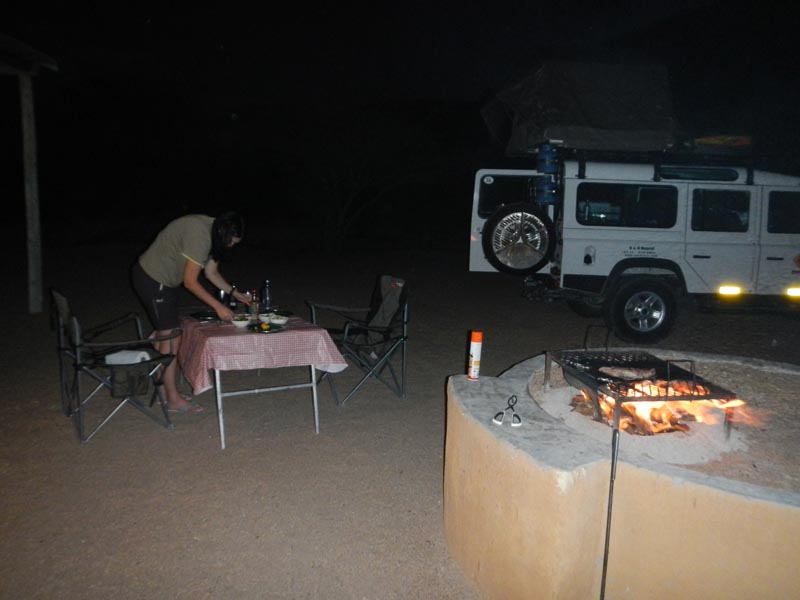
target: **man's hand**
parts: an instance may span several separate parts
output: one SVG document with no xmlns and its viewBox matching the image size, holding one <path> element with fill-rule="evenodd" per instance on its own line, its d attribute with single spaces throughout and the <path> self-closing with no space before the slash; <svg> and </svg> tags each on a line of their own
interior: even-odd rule
<svg viewBox="0 0 800 600">
<path fill-rule="evenodd" d="M 238 290 L 234 290 L 233 296 L 236 300 L 245 304 L 248 306 L 251 304 L 252 299 L 250 295 L 242 292 Z"/>
<path fill-rule="evenodd" d="M 220 320 L 225 321 L 233 321 L 234 313 L 227 307 L 219 303 L 219 306 L 215 309 L 216 313 Z"/>
</svg>

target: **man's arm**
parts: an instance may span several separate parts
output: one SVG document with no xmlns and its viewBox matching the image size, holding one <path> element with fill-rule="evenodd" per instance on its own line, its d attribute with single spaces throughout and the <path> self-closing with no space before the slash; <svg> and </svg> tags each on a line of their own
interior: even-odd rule
<svg viewBox="0 0 800 600">
<path fill-rule="evenodd" d="M 250 296 L 238 290 L 233 290 L 232 284 L 228 283 L 219 271 L 218 264 L 214 259 L 209 259 L 206 264 L 204 270 L 204 274 L 209 281 L 219 289 L 223 290 L 226 293 L 233 293 L 235 299 L 249 305 L 251 300 Z"/>
<path fill-rule="evenodd" d="M 183 273 L 183 283 L 184 287 L 199 299 L 214 309 L 218 316 L 221 320 L 230 321 L 233 317 L 232 311 L 206 290 L 199 280 L 199 276 L 203 267 L 197 263 L 191 260 L 186 260 Z M 219 287 L 218 283 L 227 284 L 216 271 L 216 263 L 215 268 L 216 281 L 210 275 L 206 266 L 206 275 L 213 284 Z"/>
</svg>

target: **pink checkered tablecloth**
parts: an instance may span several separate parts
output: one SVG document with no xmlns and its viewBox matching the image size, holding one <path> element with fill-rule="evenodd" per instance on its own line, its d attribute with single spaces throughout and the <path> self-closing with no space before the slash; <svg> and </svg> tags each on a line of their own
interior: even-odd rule
<svg viewBox="0 0 800 600">
<path fill-rule="evenodd" d="M 178 361 L 186 378 L 192 387 L 194 394 L 199 394 L 213 387 L 212 370 L 245 370 L 313 365 L 317 369 L 335 373 L 345 369 L 347 364 L 325 329 L 297 317 L 291 317 L 282 331 L 268 334 L 253 332 L 245 328 L 239 329 L 231 323 L 203 322 L 190 318 L 184 319 L 181 324 L 183 334 L 178 354 Z"/>
</svg>

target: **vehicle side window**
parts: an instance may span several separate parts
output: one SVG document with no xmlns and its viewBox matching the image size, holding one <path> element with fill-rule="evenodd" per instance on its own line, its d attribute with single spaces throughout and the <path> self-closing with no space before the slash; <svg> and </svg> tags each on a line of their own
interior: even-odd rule
<svg viewBox="0 0 800 600">
<path fill-rule="evenodd" d="M 693 193 L 691 227 L 693 231 L 734 232 L 747 232 L 749 224 L 749 215 L 750 195 L 749 191 L 744 191 L 721 189 L 695 189 Z"/>
<path fill-rule="evenodd" d="M 495 174 L 483 176 L 480 182 L 479 196 L 478 215 L 483 218 L 490 218 L 501 205 L 521 202 L 534 202 L 535 196 L 535 185 L 539 178 L 534 176 L 527 176 Z"/>
<path fill-rule="evenodd" d="M 768 233 L 786 233 L 793 234 L 800 233 L 800 192 L 770 192 L 769 197 L 767 227 Z"/>
<path fill-rule="evenodd" d="M 579 185 L 577 191 L 576 218 L 581 225 L 642 228 L 670 228 L 675 225 L 677 217 L 677 188 L 672 186 L 656 185 L 597 183 L 586 182 Z"/>
</svg>

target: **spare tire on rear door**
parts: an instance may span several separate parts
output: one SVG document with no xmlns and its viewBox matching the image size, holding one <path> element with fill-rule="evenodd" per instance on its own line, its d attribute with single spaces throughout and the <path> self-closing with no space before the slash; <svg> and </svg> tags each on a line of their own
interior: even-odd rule
<svg viewBox="0 0 800 600">
<path fill-rule="evenodd" d="M 500 207 L 485 223 L 482 234 L 482 246 L 487 260 L 498 271 L 515 274 L 525 274 L 534 273 L 548 263 L 553 254 L 556 242 L 555 229 L 552 221 L 544 211 L 531 203 L 515 203 Z"/>
</svg>

